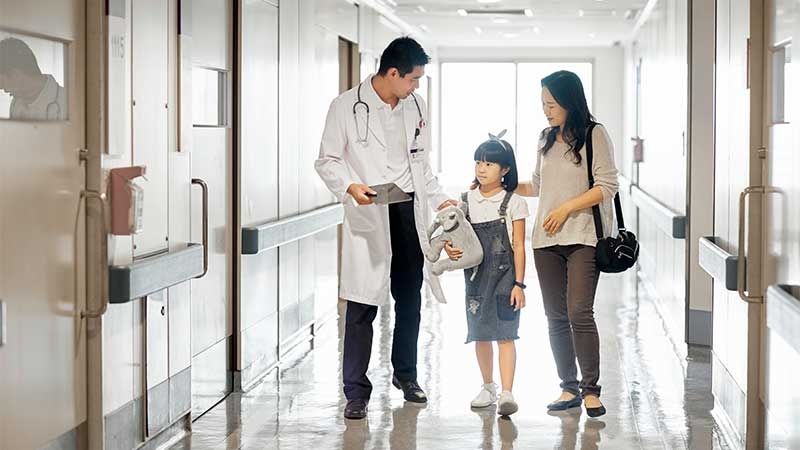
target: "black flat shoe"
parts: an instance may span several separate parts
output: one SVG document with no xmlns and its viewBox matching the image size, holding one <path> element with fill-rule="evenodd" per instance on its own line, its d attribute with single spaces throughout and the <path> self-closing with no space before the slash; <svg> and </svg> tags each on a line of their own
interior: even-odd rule
<svg viewBox="0 0 800 450">
<path fill-rule="evenodd" d="M 556 401 L 551 403 L 546 406 L 549 411 L 563 411 L 581 406 L 582 402 L 582 399 L 580 395 L 576 395 L 572 400 Z"/>
<path fill-rule="evenodd" d="M 347 419 L 357 420 L 364 419 L 367 414 L 367 409 L 368 399 L 354 399 L 348 401 L 344 409 L 344 417 Z"/>
<path fill-rule="evenodd" d="M 587 415 L 592 418 L 600 417 L 601 416 L 605 414 L 606 414 L 606 408 L 602 404 L 598 407 L 592 407 L 594 408 L 586 407 L 586 409 Z"/>
<path fill-rule="evenodd" d="M 594 408 L 588 408 L 587 406 L 586 411 L 588 416 L 594 418 L 599 417 L 605 415 L 607 411 L 605 407 L 601 405 L 600 407 Z"/>
<path fill-rule="evenodd" d="M 415 403 L 427 403 L 427 397 L 425 393 L 421 388 L 416 381 L 401 381 L 393 376 L 392 381 L 393 386 L 404 392 L 404 400 Z"/>
</svg>

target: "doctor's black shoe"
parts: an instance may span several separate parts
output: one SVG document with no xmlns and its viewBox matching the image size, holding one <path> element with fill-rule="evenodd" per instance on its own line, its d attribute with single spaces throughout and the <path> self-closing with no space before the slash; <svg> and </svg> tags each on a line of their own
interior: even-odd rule
<svg viewBox="0 0 800 450">
<path fill-rule="evenodd" d="M 352 400 L 348 400 L 346 405 L 344 409 L 344 417 L 347 419 L 359 420 L 365 418 L 367 414 L 367 409 L 368 399 L 354 399 Z"/>
<path fill-rule="evenodd" d="M 400 381 L 393 375 L 392 382 L 393 386 L 403 391 L 405 400 L 410 402 L 419 403 L 427 403 L 427 397 L 425 393 L 421 388 L 416 381 Z"/>
</svg>

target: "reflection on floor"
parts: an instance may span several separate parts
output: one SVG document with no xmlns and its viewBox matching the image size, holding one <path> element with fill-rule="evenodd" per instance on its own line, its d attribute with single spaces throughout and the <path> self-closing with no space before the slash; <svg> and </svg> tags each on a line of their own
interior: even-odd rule
<svg viewBox="0 0 800 450">
<path fill-rule="evenodd" d="M 590 419 L 579 408 L 559 414 L 548 414 L 544 406 L 559 394 L 535 273 L 529 273 L 528 306 L 523 312 L 518 343 L 518 366 L 514 392 L 521 409 L 509 419 L 498 417 L 494 408 L 481 411 L 471 410 L 468 403 L 480 387 L 481 381 L 472 346 L 463 344 L 466 331 L 463 303 L 463 279 L 460 274 L 451 274 L 443 280 L 451 302 L 442 305 L 429 300 L 424 308 L 419 353 L 419 383 L 428 392 L 430 403 L 421 407 L 403 401 L 401 393 L 390 386 L 391 308 L 382 308 L 377 321 L 370 375 L 374 389 L 367 420 L 350 422 L 342 417 L 343 397 L 340 386 L 341 319 L 330 321 L 319 330 L 315 346 L 247 393 L 236 393 L 194 423 L 193 432 L 171 448 L 176 449 L 295 449 L 390 450 L 537 449 L 589 450 L 594 449 L 677 449 L 708 450 L 727 449 L 710 412 L 714 405 L 710 392 L 711 372 L 708 349 L 691 349 L 685 361 L 679 358 L 651 301 L 637 294 L 639 290 L 632 273 L 621 276 L 602 276 L 595 310 L 601 334 L 601 369 L 602 399 L 610 412 L 600 419 Z"/>
</svg>

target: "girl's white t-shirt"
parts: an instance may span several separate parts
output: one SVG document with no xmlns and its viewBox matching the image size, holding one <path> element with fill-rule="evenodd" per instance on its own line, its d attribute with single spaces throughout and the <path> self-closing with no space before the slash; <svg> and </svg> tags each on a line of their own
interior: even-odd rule
<svg viewBox="0 0 800 450">
<path fill-rule="evenodd" d="M 500 206 L 506 194 L 506 190 L 502 190 L 493 196 L 488 198 L 483 196 L 477 188 L 468 192 L 467 197 L 469 208 L 469 212 L 471 223 L 478 223 L 494 221 L 500 218 L 499 211 Z M 509 238 L 509 242 L 513 243 L 513 221 L 529 217 L 528 204 L 522 197 L 513 193 L 507 206 L 507 218 L 511 219 L 506 221 Z"/>
</svg>

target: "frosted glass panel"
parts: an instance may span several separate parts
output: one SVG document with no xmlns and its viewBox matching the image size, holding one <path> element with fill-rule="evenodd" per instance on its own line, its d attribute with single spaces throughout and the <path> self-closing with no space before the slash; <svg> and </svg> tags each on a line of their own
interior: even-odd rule
<svg viewBox="0 0 800 450">
<path fill-rule="evenodd" d="M 515 147 L 516 117 L 515 105 L 516 99 L 516 69 L 514 63 L 443 63 L 442 68 L 442 86 L 441 90 L 442 106 L 441 120 L 442 124 L 442 173 L 439 180 L 445 185 L 446 191 L 459 192 L 464 190 L 474 178 L 474 152 L 479 145 L 488 138 L 488 132 L 496 134 L 504 129 L 508 129 L 505 139 Z"/>
<path fill-rule="evenodd" d="M 487 132 L 497 133 L 504 129 L 508 129 L 505 139 L 515 148 L 521 181 L 529 179 L 535 165 L 539 135 L 547 125 L 541 106 L 541 79 L 557 70 L 568 70 L 577 74 L 583 83 L 588 105 L 592 109 L 592 62 L 542 62 L 520 63 L 491 62 L 487 63 L 442 63 L 442 116 L 442 173 L 439 179 L 456 193 L 467 187 L 474 172 L 473 153 L 477 146 L 487 138 Z"/>
<path fill-rule="evenodd" d="M 68 116 L 67 90 L 65 86 L 66 46 L 63 42 L 0 31 L 0 119 L 46 121 L 66 120 Z"/>
<path fill-rule="evenodd" d="M 226 85 L 225 72 L 217 70 L 198 67 L 193 68 L 192 86 L 193 96 L 192 115 L 195 126 L 203 126 L 218 127 L 227 125 L 226 118 L 226 112 L 225 89 Z"/>
</svg>

